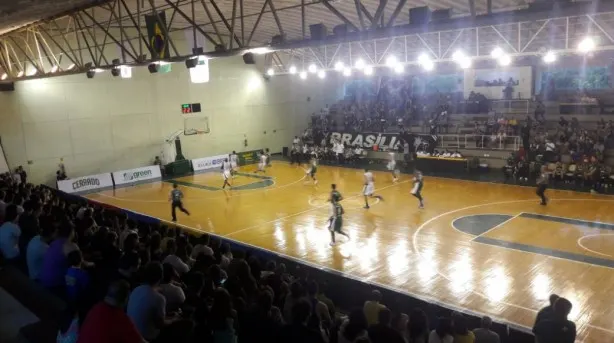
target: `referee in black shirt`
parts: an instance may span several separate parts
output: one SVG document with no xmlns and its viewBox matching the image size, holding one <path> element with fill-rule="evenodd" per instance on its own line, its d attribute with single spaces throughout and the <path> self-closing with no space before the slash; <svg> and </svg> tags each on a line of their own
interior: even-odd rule
<svg viewBox="0 0 614 343">
<path fill-rule="evenodd" d="M 175 222 L 177 221 L 176 216 L 176 208 L 179 208 L 180 210 L 181 211 L 189 216 L 190 214 L 183 206 L 182 202 L 183 194 L 178 188 L 178 186 L 175 182 L 172 187 L 174 188 L 171 190 L 169 199 L 171 202 L 172 221 Z"/>
</svg>

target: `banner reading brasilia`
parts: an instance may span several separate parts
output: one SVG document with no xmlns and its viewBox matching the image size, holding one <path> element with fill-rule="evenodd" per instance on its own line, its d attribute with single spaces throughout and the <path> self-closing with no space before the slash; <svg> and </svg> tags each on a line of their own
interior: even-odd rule
<svg viewBox="0 0 614 343">
<path fill-rule="evenodd" d="M 377 145 L 380 149 L 393 150 L 398 151 L 403 146 L 404 142 L 408 142 L 413 151 L 423 151 L 432 153 L 436 146 L 437 140 L 437 135 L 429 135 L 406 133 L 359 133 L 337 132 L 331 132 L 329 140 L 332 144 L 335 140 L 341 142 L 346 146 L 350 146 L 354 147 L 359 146 L 365 149 L 371 149 Z"/>
</svg>

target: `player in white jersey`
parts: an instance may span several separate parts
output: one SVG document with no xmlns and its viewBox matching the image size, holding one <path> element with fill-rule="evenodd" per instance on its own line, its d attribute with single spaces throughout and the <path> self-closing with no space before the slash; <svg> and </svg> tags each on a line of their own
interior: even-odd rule
<svg viewBox="0 0 614 343">
<path fill-rule="evenodd" d="M 387 169 L 391 172 L 393 178 L 393 182 L 397 182 L 398 180 L 398 176 L 399 172 L 396 168 L 396 163 L 395 154 L 396 153 L 392 152 L 390 154 L 390 159 L 387 165 Z"/>
<path fill-rule="evenodd" d="M 365 168 L 365 172 L 363 176 L 364 180 L 363 194 L 364 196 L 365 204 L 364 208 L 369 209 L 368 197 L 376 198 L 380 200 L 384 200 L 383 199 L 382 197 L 378 195 L 374 195 L 375 186 L 374 185 L 375 178 L 372 172 Z"/>
<path fill-rule="evenodd" d="M 262 172 L 265 173 L 266 171 L 267 156 L 264 152 L 264 150 L 261 150 L 259 156 L 258 172 Z"/>
<path fill-rule="evenodd" d="M 307 175 L 309 175 L 313 181 L 314 185 L 317 185 L 318 181 L 317 182 L 316 176 L 318 164 L 317 160 L 314 156 L 311 160 L 309 168 L 306 172 Z"/>
<path fill-rule="evenodd" d="M 221 167 L 223 179 L 224 179 L 223 190 L 227 185 L 231 188 L 233 187 L 232 186 L 229 181 L 231 179 L 232 175 L 232 169 L 231 164 L 228 159 L 225 159 L 222 163 L 222 167 Z"/>
<path fill-rule="evenodd" d="M 231 173 L 233 177 L 234 177 L 238 170 L 238 157 L 235 151 L 233 151 L 232 154 L 229 155 L 231 168 Z"/>
</svg>

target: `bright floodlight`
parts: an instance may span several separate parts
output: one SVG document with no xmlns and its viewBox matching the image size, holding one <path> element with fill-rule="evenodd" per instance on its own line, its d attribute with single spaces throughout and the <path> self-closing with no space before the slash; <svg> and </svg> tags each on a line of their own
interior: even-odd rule
<svg viewBox="0 0 614 343">
<path fill-rule="evenodd" d="M 579 43 L 578 47 L 578 51 L 582 53 L 586 53 L 590 52 L 594 50 L 596 46 L 594 39 L 590 37 L 586 37 Z"/>
<path fill-rule="evenodd" d="M 454 52 L 452 56 L 453 61 L 459 63 L 467 57 L 463 51 L 462 50 L 458 50 Z"/>
<path fill-rule="evenodd" d="M 326 76 L 326 74 L 324 70 L 320 70 L 317 75 L 319 75 L 317 76 L 321 79 L 324 79 Z"/>
<path fill-rule="evenodd" d="M 500 48 L 499 47 L 495 47 L 491 52 L 491 57 L 494 59 L 498 59 L 504 55 L 504 51 Z"/>
<path fill-rule="evenodd" d="M 17 75 L 17 77 L 21 77 L 25 74 L 24 73 L 23 71 L 19 71 Z"/>
<path fill-rule="evenodd" d="M 388 56 L 386 60 L 386 65 L 389 67 L 393 68 L 398 64 L 398 60 L 397 60 L 396 56 L 392 55 L 390 56 Z"/>
<path fill-rule="evenodd" d="M 289 70 L 290 74 L 296 74 L 297 70 L 296 66 L 290 66 Z"/>
<path fill-rule="evenodd" d="M 276 73 L 275 72 L 273 68 L 269 68 L 267 71 L 267 75 L 272 76 Z"/>
<path fill-rule="evenodd" d="M 53 73 L 54 73 L 58 70 L 58 66 L 56 65 L 55 65 L 51 68 L 50 72 Z"/>
<path fill-rule="evenodd" d="M 420 54 L 418 58 L 418 62 L 421 64 L 427 63 L 432 60 L 431 59 L 427 54 L 423 53 L 421 54 Z"/>
<path fill-rule="evenodd" d="M 307 72 L 303 71 L 299 73 L 299 77 L 304 80 L 305 79 L 307 78 Z"/>
<path fill-rule="evenodd" d="M 344 69 L 344 63 L 340 61 L 337 61 L 334 66 L 334 69 L 337 71 L 343 71 Z"/>
<path fill-rule="evenodd" d="M 316 73 L 317 71 L 317 66 L 314 64 L 310 64 L 308 67 L 308 71 L 311 73 Z"/>
<path fill-rule="evenodd" d="M 471 58 L 467 57 L 465 57 L 458 62 L 460 68 L 465 69 L 470 68 L 472 63 L 472 62 Z"/>
<path fill-rule="evenodd" d="M 394 67 L 394 71 L 399 74 L 403 73 L 404 71 L 404 66 L 401 64 L 399 64 Z"/>
<path fill-rule="evenodd" d="M 70 70 L 74 68 L 75 66 L 75 64 L 70 64 L 67 68 L 67 70 Z"/>
<path fill-rule="evenodd" d="M 363 69 L 364 68 L 366 64 L 365 63 L 362 59 L 358 59 L 355 63 L 355 68 L 359 69 Z"/>
<path fill-rule="evenodd" d="M 422 63 L 422 66 L 425 71 L 432 71 L 434 68 L 434 62 L 430 60 L 429 60 Z"/>
<path fill-rule="evenodd" d="M 3 73 L 1 77 L 0 78 L 2 80 L 8 79 L 6 78 L 8 77 L 7 73 Z"/>
<path fill-rule="evenodd" d="M 369 66 L 365 66 L 365 68 L 363 70 L 364 74 L 368 76 L 372 75 L 374 70 L 374 68 L 373 67 L 368 65 Z"/>
<path fill-rule="evenodd" d="M 509 55 L 505 54 L 500 57 L 498 61 L 500 66 L 509 66 L 511 63 L 511 58 Z"/>
<path fill-rule="evenodd" d="M 347 77 L 351 76 L 352 72 L 350 68 L 344 68 L 343 73 L 343 75 Z"/>
<path fill-rule="evenodd" d="M 546 63 L 552 63 L 556 61 L 557 57 L 555 53 L 551 51 L 548 51 L 543 57 L 543 61 Z"/>
</svg>

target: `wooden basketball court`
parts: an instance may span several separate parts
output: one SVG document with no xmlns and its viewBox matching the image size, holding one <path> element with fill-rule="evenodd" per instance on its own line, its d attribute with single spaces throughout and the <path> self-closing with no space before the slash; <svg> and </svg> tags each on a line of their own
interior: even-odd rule
<svg viewBox="0 0 614 343">
<path fill-rule="evenodd" d="M 394 185 L 389 174 L 376 171 L 376 193 L 382 195 L 385 201 L 373 202 L 370 210 L 362 209 L 362 170 L 321 166 L 318 172 L 319 185 L 315 186 L 305 178 L 305 169 L 275 161 L 265 174 L 255 174 L 255 166 L 246 166 L 234 181 L 235 191 L 221 191 L 222 179 L 219 171 L 175 179 L 185 194 L 184 206 L 192 212 L 190 218 L 178 212 L 178 223 L 197 231 L 209 232 L 336 270 L 358 279 L 372 282 L 455 308 L 467 309 L 521 326 L 531 327 L 537 311 L 546 304 L 549 294 L 556 293 L 570 299 L 574 306 L 570 317 L 578 325 L 578 339 L 585 342 L 614 342 L 614 304 L 610 296 L 614 291 L 614 198 L 567 191 L 549 190 L 550 205 L 541 207 L 532 187 L 525 187 L 426 177 L 423 193 L 426 209 L 419 211 L 417 200 L 410 195 L 411 179 L 405 175 Z M 90 199 L 170 221 L 169 182 L 156 182 L 87 195 Z M 329 208 L 327 201 L 331 183 L 336 183 L 344 198 L 344 226 L 351 238 L 331 248 L 327 223 Z"/>
</svg>

